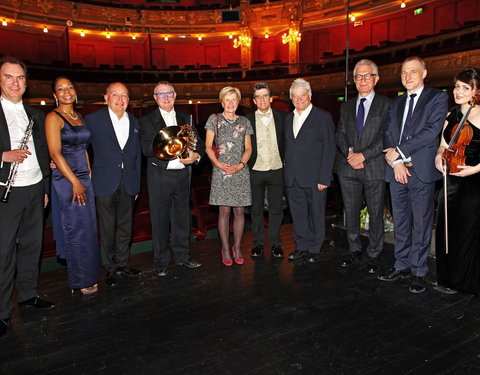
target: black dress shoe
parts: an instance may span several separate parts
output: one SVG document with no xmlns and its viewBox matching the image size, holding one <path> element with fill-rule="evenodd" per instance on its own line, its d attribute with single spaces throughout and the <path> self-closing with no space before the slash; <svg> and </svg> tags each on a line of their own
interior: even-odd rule
<svg viewBox="0 0 480 375">
<path fill-rule="evenodd" d="M 118 283 L 118 281 L 116 277 L 116 273 L 110 272 L 112 273 L 107 273 L 107 276 L 105 280 L 106 285 L 111 286 L 116 286 Z"/>
<path fill-rule="evenodd" d="M 184 266 L 191 269 L 197 268 L 201 266 L 201 263 L 198 262 L 191 259 L 188 259 L 180 263 L 177 263 L 178 266 Z"/>
<path fill-rule="evenodd" d="M 422 293 L 426 291 L 425 282 L 423 277 L 415 276 L 414 275 L 411 279 L 411 281 L 409 287 L 409 291 L 416 294 Z"/>
<path fill-rule="evenodd" d="M 312 263 L 318 263 L 320 259 L 320 254 L 318 253 L 312 253 L 308 252 L 305 259 L 306 259 L 307 262 Z"/>
<path fill-rule="evenodd" d="M 441 293 L 446 294 L 452 295 L 458 293 L 458 291 L 450 288 L 439 285 L 437 285 L 433 287 L 434 290 Z"/>
<path fill-rule="evenodd" d="M 361 253 L 357 251 L 355 251 L 345 257 L 341 260 L 340 266 L 346 268 L 350 267 L 359 261 L 361 257 Z"/>
<path fill-rule="evenodd" d="M 282 246 L 272 246 L 271 248 L 272 256 L 278 258 L 282 258 L 284 257 L 284 253 L 282 248 L 280 247 Z"/>
<path fill-rule="evenodd" d="M 305 255 L 306 253 L 305 251 L 301 251 L 295 250 L 294 252 L 288 255 L 288 260 L 290 261 L 294 261 L 302 259 Z"/>
<path fill-rule="evenodd" d="M 7 331 L 7 329 L 9 325 L 9 319 L 0 319 L 0 337 L 2 337 Z"/>
<path fill-rule="evenodd" d="M 256 245 L 251 251 L 250 255 L 253 257 L 258 257 L 263 255 L 263 246 L 261 245 Z"/>
<path fill-rule="evenodd" d="M 119 268 L 116 270 L 116 274 L 118 275 L 135 276 L 140 276 L 143 272 L 139 270 L 137 270 L 128 266 L 124 266 L 126 267 Z"/>
<path fill-rule="evenodd" d="M 385 273 L 378 276 L 378 280 L 385 281 L 389 282 L 397 280 L 398 278 L 405 279 L 410 278 L 410 272 L 408 271 L 402 271 L 395 268 L 391 268 Z"/>
<path fill-rule="evenodd" d="M 20 302 L 17 304 L 21 307 L 32 307 L 40 309 L 49 309 L 55 307 L 55 304 L 51 302 L 44 300 L 37 296 L 29 299 L 25 301 Z"/>
<path fill-rule="evenodd" d="M 375 273 L 378 269 L 378 261 L 376 258 L 368 257 L 368 259 L 365 268 L 367 272 L 371 274 Z"/>
<path fill-rule="evenodd" d="M 157 276 L 162 277 L 166 276 L 168 273 L 168 266 L 157 266 L 156 271 Z"/>
</svg>

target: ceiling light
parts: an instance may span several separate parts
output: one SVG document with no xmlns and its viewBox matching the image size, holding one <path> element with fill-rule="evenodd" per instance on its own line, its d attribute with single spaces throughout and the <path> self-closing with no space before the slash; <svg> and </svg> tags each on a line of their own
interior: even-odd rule
<svg viewBox="0 0 480 375">
<path fill-rule="evenodd" d="M 400 6 L 401 8 L 405 8 L 406 6 L 405 1 L 402 1 Z"/>
<path fill-rule="evenodd" d="M 80 36 L 83 37 L 85 36 L 85 33 L 83 29 L 80 33 Z"/>
<path fill-rule="evenodd" d="M 107 32 L 106 37 L 107 39 L 111 39 L 109 38 L 111 37 L 109 32 Z"/>
<path fill-rule="evenodd" d="M 350 18 L 351 22 L 354 22 L 356 19 L 355 15 L 353 14 L 351 14 Z"/>
<path fill-rule="evenodd" d="M 47 26 L 44 26 L 43 31 L 44 33 L 48 33 L 48 29 Z"/>
<path fill-rule="evenodd" d="M 167 37 L 166 35 L 164 38 L 165 41 L 168 41 L 169 39 L 168 35 Z"/>
<path fill-rule="evenodd" d="M 2 22 L 2 26 L 7 26 L 8 24 L 5 18 L 4 20 L 3 18 Z"/>
<path fill-rule="evenodd" d="M 132 34 L 132 40 L 136 40 L 136 35 L 134 34 Z"/>
</svg>

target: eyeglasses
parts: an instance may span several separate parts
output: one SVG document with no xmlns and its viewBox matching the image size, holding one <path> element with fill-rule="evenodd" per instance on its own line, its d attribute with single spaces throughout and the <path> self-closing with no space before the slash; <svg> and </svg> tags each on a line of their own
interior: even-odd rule
<svg viewBox="0 0 480 375">
<path fill-rule="evenodd" d="M 161 99 L 166 98 L 173 98 L 175 93 L 174 91 L 170 91 L 168 92 L 162 92 L 154 93 L 157 97 Z"/>
<path fill-rule="evenodd" d="M 357 81 L 361 81 L 363 79 L 367 81 L 368 81 L 374 77 L 375 76 L 377 76 L 377 74 L 373 74 L 368 73 L 364 74 L 357 74 L 354 76 L 354 80 Z"/>
</svg>

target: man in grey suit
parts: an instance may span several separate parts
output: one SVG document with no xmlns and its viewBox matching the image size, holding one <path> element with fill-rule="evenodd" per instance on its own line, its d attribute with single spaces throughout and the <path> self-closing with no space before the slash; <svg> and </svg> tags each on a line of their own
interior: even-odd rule
<svg viewBox="0 0 480 375">
<path fill-rule="evenodd" d="M 354 79 L 358 93 L 356 100 L 350 100 L 341 106 L 340 120 L 336 134 L 336 141 L 338 149 L 335 170 L 338 175 L 344 204 L 347 236 L 350 254 L 341 261 L 341 267 L 349 267 L 361 260 L 362 244 L 360 238 L 360 211 L 362 207 L 362 193 L 364 190 L 369 216 L 369 243 L 367 249 L 367 259 L 366 268 L 369 273 L 373 273 L 378 270 L 377 259 L 383 248 L 384 233 L 383 222 L 383 214 L 385 183 L 384 178 L 386 165 L 383 153 L 383 127 L 387 116 L 390 99 L 375 93 L 374 88 L 379 80 L 378 67 L 373 61 L 363 59 L 356 64 L 353 73 Z"/>
<path fill-rule="evenodd" d="M 386 167 L 386 181 L 390 183 L 395 231 L 395 262 L 392 268 L 378 277 L 380 280 L 390 282 L 400 278 L 410 279 L 409 290 L 413 293 L 421 293 L 426 290 L 424 278 L 428 272 L 427 260 L 430 249 L 433 224 L 435 185 L 435 181 L 441 178 L 441 174 L 435 167 L 434 161 L 439 142 L 439 138 L 448 110 L 448 97 L 445 92 L 424 86 L 424 80 L 427 75 L 426 63 L 419 57 L 409 57 L 402 63 L 401 72 L 402 83 L 408 93 L 393 100 L 389 109 L 384 137 L 385 157 L 387 163 L 390 167 Z"/>
<path fill-rule="evenodd" d="M 250 176 L 252 192 L 252 211 L 251 209 L 253 241 L 254 246 L 251 252 L 251 257 L 257 257 L 263 255 L 264 233 L 264 207 L 265 191 L 267 191 L 268 207 L 268 221 L 269 225 L 268 234 L 272 255 L 281 259 L 284 255 L 281 245 L 280 230 L 283 214 L 283 170 L 284 148 L 284 131 L 283 126 L 285 113 L 271 108 L 272 96 L 271 90 L 267 83 L 259 82 L 254 85 L 253 100 L 257 107 L 257 111 L 250 113 L 247 117 L 251 122 L 254 133 L 252 137 L 252 154 L 248 162 L 250 169 Z"/>
<path fill-rule="evenodd" d="M 285 122 L 285 150 L 284 183 L 293 223 L 293 238 L 296 244 L 296 250 L 287 257 L 291 261 L 298 261 L 305 260 L 312 263 L 317 262 L 325 237 L 325 214 L 327 190 L 331 183 L 333 166 L 335 157 L 335 130 L 331 114 L 311 104 L 312 92 L 309 82 L 299 78 L 294 81 L 290 88 L 290 94 L 295 110 L 287 115 Z"/>
</svg>

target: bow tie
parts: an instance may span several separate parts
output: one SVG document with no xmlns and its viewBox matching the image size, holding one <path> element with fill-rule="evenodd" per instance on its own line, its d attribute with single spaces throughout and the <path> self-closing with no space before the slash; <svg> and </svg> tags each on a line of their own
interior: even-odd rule
<svg viewBox="0 0 480 375">
<path fill-rule="evenodd" d="M 257 113 L 257 116 L 260 118 L 269 118 L 271 117 L 271 113 L 259 113 L 261 112 Z"/>
</svg>

